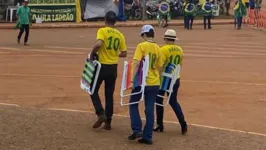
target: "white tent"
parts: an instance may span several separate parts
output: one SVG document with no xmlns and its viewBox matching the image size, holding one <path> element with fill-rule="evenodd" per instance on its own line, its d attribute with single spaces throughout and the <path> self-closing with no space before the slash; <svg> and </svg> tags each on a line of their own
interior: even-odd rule
<svg viewBox="0 0 266 150">
<path fill-rule="evenodd" d="M 117 13 L 118 13 L 118 9 L 114 2 L 112 1 L 114 0 L 87 0 L 86 3 L 85 11 L 84 12 L 84 16 L 83 14 L 85 20 L 89 19 L 98 18 L 104 17 L 106 12 L 111 10 Z"/>
</svg>

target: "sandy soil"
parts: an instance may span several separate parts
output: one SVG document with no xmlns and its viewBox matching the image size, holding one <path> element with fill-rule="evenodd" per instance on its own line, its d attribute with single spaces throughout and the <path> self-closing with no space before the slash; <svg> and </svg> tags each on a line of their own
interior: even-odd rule
<svg viewBox="0 0 266 150">
<path fill-rule="evenodd" d="M 182 27 L 173 27 L 177 32 L 180 39 L 178 43 L 182 46 L 185 53 L 184 63 L 181 73 L 181 86 L 178 98 L 183 108 L 187 121 L 190 123 L 266 134 L 266 109 L 266 72 L 265 68 L 266 62 L 266 47 L 265 33 L 247 28 L 239 31 L 234 30 L 232 26 L 214 26 L 213 31 L 204 31 L 202 27 L 195 27 L 193 31 L 184 31 Z M 17 30 L 1 30 L 0 55 L 0 103 L 10 103 L 17 104 L 23 107 L 52 108 L 59 108 L 94 111 L 91 102 L 86 93 L 79 88 L 79 82 L 85 59 L 95 39 L 96 29 L 32 29 L 30 35 L 30 47 L 16 44 Z M 4 149 L 11 146 L 13 141 L 20 148 L 30 149 L 31 145 L 20 143 L 19 138 L 12 140 L 12 135 L 24 136 L 15 132 L 25 125 L 33 129 L 27 138 L 29 142 L 37 137 L 37 130 L 42 130 L 43 136 L 39 136 L 38 142 L 32 144 L 32 149 L 48 148 L 50 141 L 53 150 L 57 142 L 61 149 L 74 147 L 81 149 L 89 148 L 94 149 L 103 149 L 109 145 L 120 143 L 133 145 L 123 140 L 112 140 L 119 138 L 124 139 L 129 132 L 128 120 L 117 117 L 115 123 L 116 129 L 110 132 L 121 132 L 122 137 L 118 135 L 101 133 L 97 134 L 91 131 L 92 122 L 87 123 L 88 114 L 76 114 L 33 109 L 9 109 L 1 107 L 1 120 L 11 121 L 0 125 L 6 127 L 0 133 L 5 135 L 4 144 Z M 252 143 L 242 141 L 253 137 L 243 134 L 214 131 L 203 128 L 190 127 L 190 136 L 184 138 L 175 135 L 179 128 L 169 124 L 166 128 L 167 133 L 154 137 L 160 146 L 169 146 L 169 149 L 177 149 L 173 146 L 176 141 L 180 141 L 175 146 L 186 147 L 190 149 L 238 149 L 240 145 L 239 149 L 251 149 L 235 142 L 243 142 L 252 148 Z M 129 49 L 127 61 L 131 59 L 137 43 L 142 40 L 139 36 L 140 28 L 119 28 L 125 35 Z M 115 114 L 128 115 L 128 107 L 121 107 L 119 93 L 121 81 L 121 74 L 120 74 L 117 81 L 115 97 Z M 156 40 L 161 46 L 163 43 L 162 36 L 166 29 L 156 28 Z M 102 135 L 112 143 L 101 146 L 93 137 Z M 173 111 L 167 105 L 165 120 L 176 121 Z M 65 131 L 64 136 L 60 137 L 54 132 L 57 128 L 61 131 Z M 122 73 L 122 64 L 125 59 L 121 59 L 119 64 L 120 72 Z M 92 144 L 87 143 L 88 138 L 96 142 Z M 59 127 L 51 122 L 58 121 Z M 48 141 L 42 143 L 42 137 Z M 26 129 L 20 132 L 29 132 Z M 119 127 L 122 121 L 123 127 Z M 91 135 L 85 135 L 84 131 Z M 49 127 L 46 132 L 45 127 Z M 58 139 L 54 141 L 50 138 Z"/>
</svg>

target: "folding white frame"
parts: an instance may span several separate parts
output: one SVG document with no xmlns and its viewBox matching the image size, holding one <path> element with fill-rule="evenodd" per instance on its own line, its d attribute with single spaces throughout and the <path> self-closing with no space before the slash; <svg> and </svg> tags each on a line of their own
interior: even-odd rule
<svg viewBox="0 0 266 150">
<path fill-rule="evenodd" d="M 95 90 L 96 85 L 99 75 L 101 68 L 101 64 L 96 60 L 95 60 L 92 62 L 95 68 L 97 66 L 96 70 L 94 70 L 94 78 L 91 85 L 86 84 L 83 82 L 83 78 L 81 78 L 80 82 L 80 86 L 82 90 L 83 90 L 91 95 L 93 95 Z M 88 57 L 86 60 L 85 67 L 86 65 L 86 64 L 91 62 L 89 62 L 90 60 L 88 59 L 90 57 L 90 53 L 88 56 Z M 83 71 L 85 71 L 85 68 L 84 69 Z"/>
<path fill-rule="evenodd" d="M 164 69 L 164 71 L 161 75 L 161 77 L 165 77 L 170 79 L 171 81 L 170 80 L 170 85 L 168 89 L 164 90 L 166 95 L 167 95 L 168 92 L 168 96 L 163 96 L 159 94 L 157 96 L 167 100 L 165 104 L 160 104 L 156 102 L 155 101 L 155 105 L 161 106 L 163 107 L 168 105 L 170 100 L 171 95 L 173 91 L 173 87 L 176 81 L 177 76 L 179 75 L 180 69 L 180 65 L 178 65 L 170 64 L 172 65 L 171 67 L 174 71 L 170 73 L 166 73 Z M 164 83 L 162 82 L 161 82 L 162 84 Z"/>
<path fill-rule="evenodd" d="M 149 55 L 145 56 L 144 60 L 142 60 L 142 78 L 140 86 L 140 91 L 133 93 L 129 94 L 125 94 L 125 90 L 127 90 L 127 83 L 128 69 L 129 62 L 128 61 L 124 61 L 123 77 L 122 78 L 121 88 L 120 92 L 121 102 L 120 101 L 121 106 L 131 105 L 139 103 L 143 101 L 144 101 L 144 92 L 146 84 L 146 78 L 148 73 L 149 67 Z M 126 103 L 124 102 L 124 98 L 132 96 L 137 94 L 141 94 L 141 99 L 139 101 L 135 102 L 130 102 Z"/>
</svg>

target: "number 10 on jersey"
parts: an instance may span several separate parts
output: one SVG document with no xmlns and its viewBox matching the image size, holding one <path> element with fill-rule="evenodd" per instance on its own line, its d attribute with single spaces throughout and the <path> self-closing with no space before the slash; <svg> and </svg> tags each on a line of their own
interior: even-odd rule
<svg viewBox="0 0 266 150">
<path fill-rule="evenodd" d="M 113 36 L 110 36 L 108 39 L 108 46 L 105 48 L 108 50 L 112 50 L 113 48 L 116 52 L 119 48 L 120 46 L 120 39 L 118 38 L 113 38 Z"/>
</svg>

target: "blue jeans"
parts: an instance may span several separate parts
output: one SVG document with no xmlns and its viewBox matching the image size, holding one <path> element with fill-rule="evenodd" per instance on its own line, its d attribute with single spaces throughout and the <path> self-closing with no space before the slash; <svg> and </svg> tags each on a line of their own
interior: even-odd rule
<svg viewBox="0 0 266 150">
<path fill-rule="evenodd" d="M 188 29 L 192 29 L 194 18 L 195 17 L 191 15 L 187 15 L 185 18 L 185 28 Z"/>
<path fill-rule="evenodd" d="M 154 124 L 154 106 L 159 89 L 159 86 L 146 86 L 144 92 L 145 113 L 146 119 L 146 123 L 143 131 L 143 135 L 142 139 L 150 141 L 152 141 L 152 136 Z M 141 118 L 139 113 L 138 104 L 134 104 L 129 106 L 130 115 L 131 125 L 132 130 L 134 134 L 138 134 L 142 133 L 142 123 Z M 135 102 L 140 100 L 141 96 L 141 94 L 137 94 L 139 95 L 134 95 L 130 97 L 130 102 Z M 132 90 L 132 93 L 134 93 L 140 90 L 140 88 L 139 87 Z"/>
<path fill-rule="evenodd" d="M 211 17 L 213 16 L 209 15 L 205 15 L 207 16 L 204 16 L 203 21 L 204 19 L 203 23 L 204 21 L 204 29 L 206 29 L 207 28 L 207 24 L 208 24 L 208 29 L 212 28 L 211 27 Z"/>
<path fill-rule="evenodd" d="M 186 17 L 188 17 L 184 15 L 184 28 L 187 28 L 186 23 Z"/>
<path fill-rule="evenodd" d="M 237 25 L 238 29 L 240 29 L 242 24 L 242 21 L 243 17 L 237 17 Z"/>
</svg>

